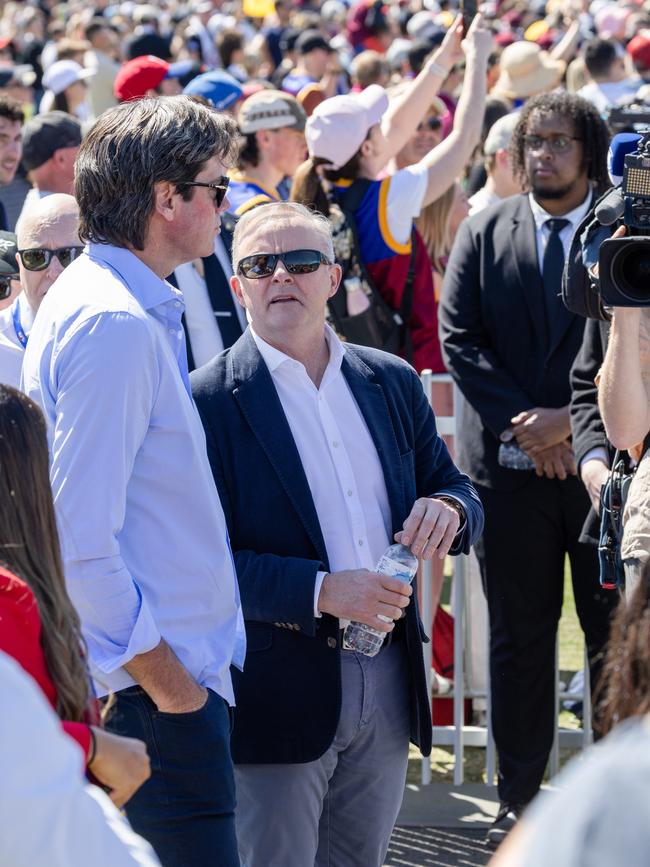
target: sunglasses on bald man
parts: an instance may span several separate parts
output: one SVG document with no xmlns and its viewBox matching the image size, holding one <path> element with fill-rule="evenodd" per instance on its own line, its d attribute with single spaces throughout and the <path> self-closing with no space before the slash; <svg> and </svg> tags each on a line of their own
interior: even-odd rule
<svg viewBox="0 0 650 867">
<path fill-rule="evenodd" d="M 259 253 L 242 258 L 238 263 L 237 273 L 249 279 L 258 279 L 270 276 L 275 272 L 278 261 L 282 261 L 288 273 L 295 275 L 300 275 L 315 272 L 321 264 L 329 265 L 333 264 L 324 254 L 316 250 L 297 249 L 297 250 L 278 253 Z"/>
</svg>

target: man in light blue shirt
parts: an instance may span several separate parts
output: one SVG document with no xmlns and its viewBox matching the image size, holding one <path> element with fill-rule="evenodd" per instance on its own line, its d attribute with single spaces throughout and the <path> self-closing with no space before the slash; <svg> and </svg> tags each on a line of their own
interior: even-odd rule
<svg viewBox="0 0 650 867">
<path fill-rule="evenodd" d="M 232 121 L 182 96 L 127 103 L 103 113 L 85 140 L 77 161 L 75 194 L 80 206 L 80 236 L 89 246 L 50 289 L 30 335 L 23 368 L 23 389 L 42 406 L 48 420 L 52 455 L 51 476 L 69 591 L 80 614 L 97 691 L 117 696 L 109 727 L 146 740 L 152 763 L 152 777 L 128 804 L 127 813 L 133 827 L 153 844 L 164 867 L 234 867 L 239 864 L 234 831 L 234 785 L 229 747 L 230 705 L 234 704 L 229 665 L 243 666 L 245 643 L 238 590 L 224 517 L 206 455 L 204 433 L 190 393 L 182 319 L 183 295 L 164 280 L 180 264 L 212 252 L 222 212 L 228 206 L 226 170 L 237 131 Z"/>
</svg>

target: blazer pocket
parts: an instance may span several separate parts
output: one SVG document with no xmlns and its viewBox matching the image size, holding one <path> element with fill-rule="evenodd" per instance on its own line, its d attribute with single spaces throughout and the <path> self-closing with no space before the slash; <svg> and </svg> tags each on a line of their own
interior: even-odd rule
<svg viewBox="0 0 650 867">
<path fill-rule="evenodd" d="M 270 624 L 248 621 L 246 627 L 247 653 L 257 652 L 267 650 L 272 646 L 272 627 Z"/>
</svg>

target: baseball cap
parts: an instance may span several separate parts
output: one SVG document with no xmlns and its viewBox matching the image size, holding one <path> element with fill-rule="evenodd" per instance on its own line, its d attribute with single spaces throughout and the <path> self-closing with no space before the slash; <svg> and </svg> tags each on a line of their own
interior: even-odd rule
<svg viewBox="0 0 650 867">
<path fill-rule="evenodd" d="M 388 108 L 388 97 L 383 87 L 374 84 L 359 93 L 332 97 L 319 104 L 307 122 L 305 133 L 310 157 L 326 159 L 335 170 L 346 164 L 359 149 L 366 138 L 369 130 L 379 122 Z"/>
<path fill-rule="evenodd" d="M 16 85 L 25 87 L 29 87 L 33 85 L 36 79 L 36 74 L 32 66 L 28 64 L 23 64 L 19 65 L 0 65 L 0 88 Z"/>
<path fill-rule="evenodd" d="M 646 71 L 650 66 L 650 30 L 644 30 L 633 37 L 627 45 L 627 51 L 631 57 L 637 70 Z"/>
<path fill-rule="evenodd" d="M 243 102 L 239 110 L 238 123 L 240 130 L 244 135 L 264 130 L 272 130 L 288 127 L 292 127 L 299 131 L 304 131 L 307 118 L 304 109 L 293 96 L 278 90 L 265 89 L 253 94 Z"/>
<path fill-rule="evenodd" d="M 18 263 L 16 259 L 17 245 L 17 241 L 15 233 L 7 231 L 0 231 L 0 276 L 13 276 L 19 273 Z"/>
<path fill-rule="evenodd" d="M 77 62 L 70 60 L 61 60 L 53 63 L 49 66 L 43 76 L 42 81 L 43 87 L 56 95 L 63 92 L 66 88 L 78 81 L 82 81 L 95 75 L 95 69 L 84 68 Z"/>
<path fill-rule="evenodd" d="M 307 29 L 297 39 L 295 45 L 296 52 L 300 55 L 305 55 L 315 50 L 321 49 L 331 53 L 333 50 L 329 43 L 319 31 L 314 29 Z"/>
<path fill-rule="evenodd" d="M 188 60 L 170 64 L 166 61 L 152 55 L 143 55 L 130 60 L 119 69 L 114 84 L 114 94 L 119 101 L 126 101 L 143 97 L 148 90 L 157 88 L 163 80 L 171 78 L 180 78 L 188 73 Z"/>
<path fill-rule="evenodd" d="M 512 112 L 499 118 L 490 128 L 484 144 L 483 151 L 486 156 L 494 155 L 499 151 L 508 149 L 515 128 L 519 121 L 521 115 L 517 112 Z"/>
<path fill-rule="evenodd" d="M 209 102 L 218 110 L 224 110 L 235 104 L 243 95 L 243 90 L 239 82 L 232 76 L 221 70 L 214 70 L 200 75 L 193 79 L 184 89 L 184 93 L 191 96 L 201 96 Z"/>
<path fill-rule="evenodd" d="M 82 139 L 82 127 L 78 120 L 64 112 L 56 111 L 36 115 L 24 124 L 22 131 L 23 150 L 22 159 L 24 167 L 28 171 L 38 168 L 50 159 L 56 150 L 64 148 L 80 146 Z"/>
</svg>

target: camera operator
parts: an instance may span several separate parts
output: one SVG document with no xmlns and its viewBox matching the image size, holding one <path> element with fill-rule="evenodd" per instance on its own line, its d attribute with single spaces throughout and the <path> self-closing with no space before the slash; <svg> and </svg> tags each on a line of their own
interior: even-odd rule
<svg viewBox="0 0 650 867">
<path fill-rule="evenodd" d="M 650 456 L 642 448 L 650 430 L 650 296 L 647 307 L 617 307 L 613 309 L 609 340 L 599 382 L 599 405 L 609 441 L 619 450 L 627 449 L 635 460 L 640 460 L 628 493 L 624 514 L 624 529 L 621 553 L 625 570 L 626 594 L 630 593 L 639 581 L 643 565 L 650 557 Z M 613 237 L 622 237 L 626 230 L 620 227 Z"/>
</svg>

